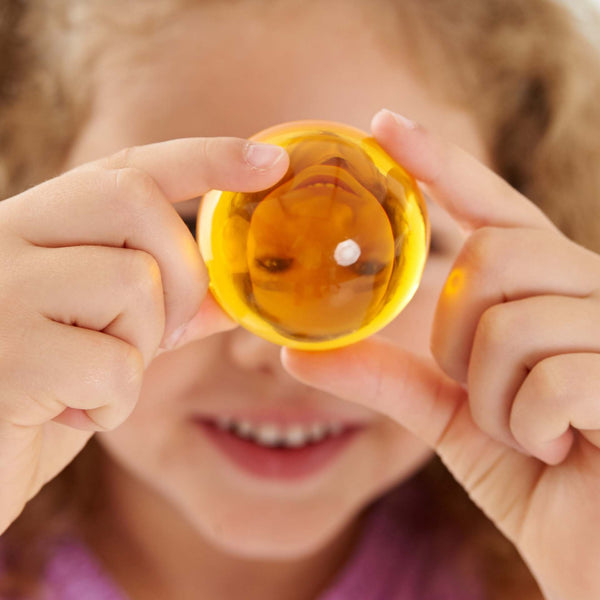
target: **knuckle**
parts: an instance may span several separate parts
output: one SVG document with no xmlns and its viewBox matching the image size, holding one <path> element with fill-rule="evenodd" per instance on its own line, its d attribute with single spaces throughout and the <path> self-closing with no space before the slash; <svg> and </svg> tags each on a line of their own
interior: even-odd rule
<svg viewBox="0 0 600 600">
<path fill-rule="evenodd" d="M 518 327 L 514 312 L 506 304 L 497 304 L 486 309 L 480 318 L 476 332 L 476 341 L 477 345 L 487 349 L 506 348 L 515 337 L 516 326 Z"/>
<path fill-rule="evenodd" d="M 491 436 L 494 431 L 496 424 L 496 415 L 490 411 L 490 407 L 486 401 L 488 397 L 481 394 L 481 391 L 473 392 L 469 389 L 469 407 L 472 419 L 479 429 Z"/>
<path fill-rule="evenodd" d="M 136 348 L 120 341 L 116 341 L 104 365 L 101 389 L 95 390 L 101 400 L 95 407 L 87 411 L 89 418 L 101 429 L 106 431 L 114 429 L 124 422 L 135 406 L 141 389 L 144 364 L 142 355 Z"/>
<path fill-rule="evenodd" d="M 122 221 L 129 228 L 135 228 L 141 220 L 144 214 L 155 201 L 160 192 L 154 179 L 146 172 L 136 168 L 126 167 L 105 171 L 110 180 L 110 191 L 106 197 L 106 209 Z"/>
<path fill-rule="evenodd" d="M 141 298 L 154 302 L 159 299 L 162 301 L 163 293 L 162 280 L 160 266 L 154 257 L 150 254 L 141 250 L 130 250 L 128 259 L 121 275 L 121 285 L 138 299 Z"/>
<path fill-rule="evenodd" d="M 16 244 L 3 244 L 0 248 L 0 314 L 5 316 L 11 313 L 21 312 L 26 298 L 30 295 L 35 288 L 32 284 L 34 279 L 43 268 L 43 262 L 38 251 L 21 243 Z M 15 302 L 15 298 L 19 298 L 19 302 Z"/>
<path fill-rule="evenodd" d="M 225 155 L 231 158 L 235 157 L 241 159 L 243 150 L 252 143 L 247 140 L 235 137 L 205 137 L 197 139 L 203 157 L 206 161 L 213 162 L 215 156 Z"/>
<path fill-rule="evenodd" d="M 10 382 L 21 383 L 28 381 L 27 374 L 29 370 L 28 358 L 31 360 L 32 348 L 35 348 L 33 332 L 34 323 L 21 319 L 9 312 L 5 312 L 0 323 L 1 330 L 0 339 L 0 384 L 2 388 L 10 387 Z"/>
<path fill-rule="evenodd" d="M 233 137 L 206 137 L 198 139 L 199 151 L 202 163 L 205 167 L 205 170 L 209 173 L 214 169 L 225 162 L 232 166 L 238 163 L 242 163 L 246 164 L 243 158 L 245 148 L 251 143 L 249 141 Z"/>
<path fill-rule="evenodd" d="M 564 397 L 566 391 L 564 386 L 561 381 L 560 372 L 557 368 L 556 357 L 550 357 L 539 362 L 534 366 L 527 377 L 527 389 L 529 393 L 538 398 L 549 399 L 559 399 Z"/>
<path fill-rule="evenodd" d="M 126 200 L 130 205 L 137 206 L 142 209 L 146 207 L 149 201 L 156 196 L 157 189 L 157 185 L 153 178 L 143 170 L 129 167 L 117 169 L 115 173 L 115 181 L 117 196 L 120 201 Z"/>
<path fill-rule="evenodd" d="M 199 151 L 202 158 L 204 162 L 210 162 L 213 154 L 218 150 L 219 144 L 219 138 L 214 138 L 207 137 L 198 139 Z"/>
<path fill-rule="evenodd" d="M 110 169 L 121 169 L 129 167 L 135 163 L 135 158 L 134 158 L 138 151 L 138 146 L 130 146 L 121 149 L 107 158 L 105 159 L 104 166 Z"/>
<path fill-rule="evenodd" d="M 471 236 L 467 239 L 463 248 L 461 259 L 464 264 L 466 264 L 470 272 L 481 275 L 486 274 L 492 274 L 498 271 L 500 264 L 499 258 L 506 255 L 506 247 L 502 246 L 501 230 L 493 227 L 482 227 L 471 234 Z"/>
<path fill-rule="evenodd" d="M 4 357 L 0 356 L 0 420 L 12 421 L 21 411 L 20 403 L 15 401 L 15 397 L 20 396 L 22 391 L 19 384 L 21 379 L 20 375 L 24 374 L 19 366 L 15 370 L 11 361 L 4 360 Z"/>
<path fill-rule="evenodd" d="M 207 137 L 198 139 L 200 162 L 199 160 L 203 174 L 203 185 L 207 187 L 212 187 L 212 181 L 214 177 L 215 163 L 221 162 L 216 160 L 215 156 L 219 156 L 223 153 L 221 147 L 223 142 L 221 138 L 213 138 Z"/>
<path fill-rule="evenodd" d="M 128 252 L 128 258 L 126 272 L 125 274 L 128 278 L 128 283 L 132 283 L 130 277 L 140 279 L 148 279 L 153 280 L 160 277 L 160 268 L 156 259 L 149 253 L 143 250 L 130 249 Z"/>
<path fill-rule="evenodd" d="M 514 402 L 511 408 L 509 416 L 509 431 L 516 441 L 524 447 L 528 446 L 530 441 L 531 427 L 531 421 L 528 417 L 531 409 L 530 403 L 524 402 L 522 398 Z"/>
<path fill-rule="evenodd" d="M 124 342 L 119 342 L 111 354 L 109 361 L 108 369 L 103 372 L 103 380 L 108 373 L 108 379 L 105 379 L 107 387 L 108 399 L 113 398 L 120 402 L 124 402 L 129 405 L 137 399 L 141 385 L 144 368 L 144 361 L 141 352 L 136 348 Z"/>
</svg>

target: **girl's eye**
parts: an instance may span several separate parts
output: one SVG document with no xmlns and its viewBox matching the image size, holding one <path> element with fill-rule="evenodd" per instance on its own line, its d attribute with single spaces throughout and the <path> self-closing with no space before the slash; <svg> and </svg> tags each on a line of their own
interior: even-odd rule
<svg viewBox="0 0 600 600">
<path fill-rule="evenodd" d="M 261 259 L 257 258 L 255 260 L 256 265 L 262 269 L 267 271 L 271 273 L 279 273 L 288 270 L 293 262 L 293 258 L 266 257 Z"/>
<path fill-rule="evenodd" d="M 429 249 L 429 253 L 439 253 L 441 249 L 439 241 L 435 235 L 431 234 L 430 237 Z"/>
<path fill-rule="evenodd" d="M 194 237 L 195 237 L 196 233 L 197 216 L 195 215 L 191 215 L 189 216 L 183 216 L 181 217 L 184 222 Z"/>
<path fill-rule="evenodd" d="M 379 273 L 385 269 L 386 265 L 385 263 L 373 261 L 364 261 L 356 263 L 350 267 L 353 271 L 359 275 L 375 275 Z"/>
<path fill-rule="evenodd" d="M 439 255 L 441 256 L 449 254 L 453 251 L 453 242 L 445 235 L 443 233 L 439 234 L 432 231 L 430 237 L 429 254 L 434 255 Z"/>
</svg>

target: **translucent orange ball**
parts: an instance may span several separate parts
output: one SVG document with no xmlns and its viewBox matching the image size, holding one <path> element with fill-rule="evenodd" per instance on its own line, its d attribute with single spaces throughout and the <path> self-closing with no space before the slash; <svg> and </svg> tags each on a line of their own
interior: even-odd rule
<svg viewBox="0 0 600 600">
<path fill-rule="evenodd" d="M 417 288 L 426 260 L 429 242 L 429 227 L 425 203 L 414 179 L 387 155 L 372 137 L 350 126 L 324 121 L 302 121 L 279 125 L 256 134 L 251 139 L 283 146 L 289 154 L 290 166 L 286 174 L 275 186 L 255 194 L 215 190 L 206 194 L 201 204 L 198 222 L 198 240 L 209 274 L 211 291 L 224 310 L 243 327 L 273 343 L 301 349 L 329 349 L 353 343 L 372 334 L 392 321 L 410 300 Z"/>
</svg>

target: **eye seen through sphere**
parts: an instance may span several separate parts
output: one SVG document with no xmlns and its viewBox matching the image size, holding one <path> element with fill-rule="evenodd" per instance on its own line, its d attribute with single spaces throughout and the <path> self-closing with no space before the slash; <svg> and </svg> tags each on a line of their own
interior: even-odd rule
<svg viewBox="0 0 600 600">
<path fill-rule="evenodd" d="M 356 341 L 382 327 L 402 309 L 416 289 L 425 261 L 429 232 L 423 200 L 412 178 L 390 159 L 374 141 L 358 130 L 337 124 L 299 122 L 273 128 L 253 138 L 285 146 L 290 156 L 290 168 L 280 182 L 268 190 L 252 194 L 212 191 L 204 197 L 199 222 L 199 241 L 210 275 L 212 291 L 225 310 L 242 325 L 271 341 L 288 346 L 310 348 L 331 348 Z"/>
</svg>

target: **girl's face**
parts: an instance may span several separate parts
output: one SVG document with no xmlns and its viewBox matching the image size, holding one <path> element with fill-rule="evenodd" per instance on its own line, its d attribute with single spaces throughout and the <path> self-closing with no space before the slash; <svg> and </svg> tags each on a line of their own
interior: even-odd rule
<svg viewBox="0 0 600 600">
<path fill-rule="evenodd" d="M 139 515 L 149 506 L 164 505 L 164 514 L 184 521 L 188 530 L 217 544 L 231 554 L 267 558 L 298 557 L 314 552 L 345 530 L 367 503 L 411 474 L 428 459 L 431 450 L 389 418 L 302 385 L 286 374 L 279 363 L 279 348 L 239 328 L 159 356 L 148 369 L 139 404 L 127 422 L 115 431 L 97 436 L 114 461 L 114 493 L 132 495 Z M 384 106 L 411 117 L 490 163 L 470 115 L 434 100 L 409 70 L 407 57 L 389 46 L 366 10 L 340 0 L 326 3 L 291 3 L 285 15 L 280 3 L 265 3 L 262 9 L 244 4 L 212 3 L 176 17 L 158 31 L 141 36 L 125 35 L 107 45 L 93 72 L 94 99 L 91 116 L 73 150 L 67 168 L 113 152 L 123 147 L 189 136 L 248 136 L 270 125 L 297 119 L 330 119 L 368 130 L 371 115 Z M 429 356 L 430 328 L 437 297 L 463 238 L 459 229 L 438 207 L 431 205 L 432 249 L 420 289 L 406 310 L 381 334 L 417 354 Z M 317 437 L 332 422 L 343 433 L 295 450 L 268 449 L 253 442 L 237 442 L 233 433 L 215 435 L 201 422 L 232 418 L 254 426 L 272 424 L 297 430 L 294 439 L 302 446 L 309 430 Z M 196 214 L 197 199 L 178 208 L 184 215 Z M 343 432 L 349 427 L 359 427 L 352 435 Z"/>
</svg>

